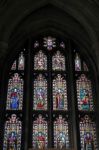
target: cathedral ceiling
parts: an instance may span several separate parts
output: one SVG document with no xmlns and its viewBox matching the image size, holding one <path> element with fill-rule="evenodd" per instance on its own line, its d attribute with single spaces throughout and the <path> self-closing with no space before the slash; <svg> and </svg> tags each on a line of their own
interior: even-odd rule
<svg viewBox="0 0 99 150">
<path fill-rule="evenodd" d="M 38 35 L 45 35 L 45 33 L 53 33 L 53 35 L 56 35 L 61 36 L 64 38 L 69 38 L 74 40 L 79 46 L 81 45 L 85 50 L 92 58 L 95 63 L 98 64 L 99 53 L 98 50 L 99 44 L 98 40 L 99 36 L 99 4 L 98 0 L 0 0 L 0 60 L 1 64 L 2 64 L 9 54 L 9 52 L 13 51 L 14 47 L 18 45 L 18 43 L 23 42 L 30 34 L 34 37 Z"/>
</svg>

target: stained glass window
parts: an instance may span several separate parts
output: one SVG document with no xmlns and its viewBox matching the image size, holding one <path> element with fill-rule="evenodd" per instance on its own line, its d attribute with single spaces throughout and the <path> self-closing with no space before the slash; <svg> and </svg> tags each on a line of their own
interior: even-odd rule
<svg viewBox="0 0 99 150">
<path fill-rule="evenodd" d="M 24 56 L 22 51 L 19 57 L 18 64 L 18 69 L 20 70 L 24 70 L 24 62 L 25 64 L 24 60 Z"/>
<path fill-rule="evenodd" d="M 53 109 L 56 110 L 67 110 L 67 90 L 66 81 L 59 73 L 57 76 L 53 81 Z"/>
<path fill-rule="evenodd" d="M 68 149 L 91 150 L 98 150 L 97 146 L 96 137 L 96 127 L 95 110 L 96 96 L 94 97 L 96 90 L 92 84 L 94 77 L 92 73 L 92 67 L 90 70 L 90 59 L 86 61 L 86 55 L 81 55 L 80 51 L 74 43 L 68 39 L 64 41 L 62 38 L 57 39 L 56 37 L 48 36 L 42 38 L 36 39 L 28 38 L 27 42 L 25 42 L 24 47 L 26 51 L 23 49 L 19 54 L 17 50 L 17 56 L 13 56 L 17 58 L 13 62 L 10 71 L 8 75 L 8 85 L 3 87 L 4 95 L 1 97 L 5 98 L 5 91 L 7 91 L 6 99 L 3 99 L 5 105 L 0 113 L 2 114 L 5 109 L 4 117 L 0 123 L 1 128 L 1 122 L 4 122 L 4 126 L 2 126 L 1 136 L 0 143 L 0 149 L 7 150 L 17 150 L 33 148 L 34 150 L 41 149 L 53 148 L 60 149 Z M 27 65 L 25 67 L 25 61 Z M 4 88 L 7 87 L 7 90 Z M 21 44 L 21 48 L 23 47 Z"/>
<path fill-rule="evenodd" d="M 38 75 L 34 82 L 34 107 L 33 105 L 34 110 L 46 110 L 47 108 L 47 81 L 41 73 L 39 76 Z"/>
<path fill-rule="evenodd" d="M 38 118 L 33 122 L 33 148 L 35 148 L 42 149 L 47 148 L 48 144 L 48 129 L 46 128 L 48 128 L 47 124 L 47 120 L 46 122 L 45 120 L 42 116 L 42 115 L 39 114 Z"/>
<path fill-rule="evenodd" d="M 55 122 L 54 120 L 54 146 L 57 148 L 61 149 L 65 148 L 69 148 L 69 139 L 68 126 L 68 122 L 66 121 L 65 120 L 60 114 L 59 116 L 56 120 Z"/>
<path fill-rule="evenodd" d="M 22 125 L 21 121 L 20 121 L 15 114 L 12 114 L 10 118 L 9 117 L 5 123 L 4 135 L 4 139 L 3 150 L 21 150 L 21 139 Z"/>
<path fill-rule="evenodd" d="M 16 70 L 16 60 L 15 60 L 11 68 L 11 70 Z"/>
<path fill-rule="evenodd" d="M 96 126 L 94 121 L 91 121 L 88 115 L 85 115 L 82 119 L 81 117 L 80 126 L 80 132 L 81 146 L 81 150 L 98 150 L 97 146 L 96 137 Z"/>
<path fill-rule="evenodd" d="M 65 68 L 65 57 L 59 52 L 61 51 L 57 51 L 56 53 L 52 58 L 52 66 L 53 70 L 63 70 L 64 72 Z"/>
<path fill-rule="evenodd" d="M 40 50 L 35 56 L 34 59 L 34 69 L 37 70 L 47 70 L 47 58 L 45 54 Z"/>
<path fill-rule="evenodd" d="M 93 106 L 93 101 L 92 90 L 91 81 L 87 79 L 87 78 L 83 73 L 76 82 L 77 88 L 77 94 L 78 104 L 78 108 L 79 110 L 88 111 L 92 111 L 94 109 Z"/>
<path fill-rule="evenodd" d="M 23 78 L 22 80 L 18 73 L 16 73 L 9 79 L 8 84 L 7 100 L 6 109 L 9 110 L 22 110 L 23 98 Z"/>
<path fill-rule="evenodd" d="M 78 53 L 76 53 L 75 58 L 75 71 L 81 71 L 81 61 L 79 56 Z"/>
</svg>

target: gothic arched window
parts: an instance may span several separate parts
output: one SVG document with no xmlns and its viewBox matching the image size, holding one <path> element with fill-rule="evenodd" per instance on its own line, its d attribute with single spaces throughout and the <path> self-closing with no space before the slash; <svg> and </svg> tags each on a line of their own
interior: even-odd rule
<svg viewBox="0 0 99 150">
<path fill-rule="evenodd" d="M 56 148 L 63 149 L 74 148 L 74 142 L 73 140 L 76 133 L 77 141 L 77 147 L 82 150 L 98 150 L 97 143 L 95 117 L 95 101 L 93 89 L 92 78 L 90 68 L 76 46 L 72 45 L 69 40 L 65 41 L 48 36 L 38 40 L 34 40 L 25 47 L 18 55 L 14 61 L 10 69 L 7 89 L 6 104 L 6 112 L 4 130 L 3 150 L 11 149 L 18 150 L 22 149 L 21 143 L 25 145 L 27 141 L 28 148 L 40 149 L 53 147 Z"/>
</svg>

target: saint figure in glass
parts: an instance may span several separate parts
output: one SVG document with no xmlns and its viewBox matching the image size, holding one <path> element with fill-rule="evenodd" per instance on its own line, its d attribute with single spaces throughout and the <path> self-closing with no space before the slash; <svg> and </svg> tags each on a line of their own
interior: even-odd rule
<svg viewBox="0 0 99 150">
<path fill-rule="evenodd" d="M 87 79 L 85 75 L 83 73 L 76 82 L 77 88 L 77 93 L 78 105 L 78 109 L 80 110 L 87 111 L 91 111 L 95 108 L 93 108 L 93 103 L 92 90 L 91 81 Z"/>
<path fill-rule="evenodd" d="M 35 78 L 34 85 L 34 107 L 33 105 L 34 110 L 46 110 L 47 108 L 47 82 L 45 78 L 44 78 L 42 74 L 40 74 L 37 78 L 36 80 Z"/>
<path fill-rule="evenodd" d="M 33 143 L 32 141 L 33 145 L 33 148 L 38 149 L 43 149 L 47 148 L 48 142 L 48 136 L 47 131 L 48 133 L 47 128 L 47 121 L 45 121 L 45 119 L 41 116 L 43 115 L 39 115 L 37 119 L 33 122 Z"/>
<path fill-rule="evenodd" d="M 34 69 L 37 70 L 47 70 L 47 58 L 45 54 L 40 50 L 35 56 L 34 59 Z"/>
<path fill-rule="evenodd" d="M 5 124 L 4 137 L 3 150 L 21 150 L 21 139 L 22 125 L 21 121 L 19 121 L 19 120 L 15 114 L 13 114 L 12 113 L 11 118 L 8 119 Z"/>
<path fill-rule="evenodd" d="M 63 70 L 64 72 L 65 68 L 65 57 L 59 52 L 61 51 L 57 51 L 56 53 L 52 58 L 52 66 L 53 70 L 61 70 L 59 71 Z"/>
<path fill-rule="evenodd" d="M 23 79 L 21 79 L 18 73 L 15 73 L 13 77 L 9 79 L 8 85 L 7 100 L 6 109 L 9 110 L 21 110 L 22 109 L 23 97 Z"/>
<path fill-rule="evenodd" d="M 58 74 L 57 76 L 53 81 L 53 109 L 56 110 L 67 110 L 67 93 L 66 80 L 62 79 L 64 78 L 60 76 L 62 75 Z"/>
<path fill-rule="evenodd" d="M 96 127 L 95 122 L 91 121 L 88 115 L 85 115 L 82 119 L 81 117 L 80 126 L 80 134 L 81 146 L 81 150 L 99 150 L 97 149 L 96 134 Z"/>
<path fill-rule="evenodd" d="M 69 148 L 69 139 L 68 128 L 68 124 L 66 120 L 65 122 L 65 120 L 60 114 L 58 118 L 57 117 L 55 122 L 54 120 L 54 147 L 60 149 L 64 149 Z"/>
</svg>

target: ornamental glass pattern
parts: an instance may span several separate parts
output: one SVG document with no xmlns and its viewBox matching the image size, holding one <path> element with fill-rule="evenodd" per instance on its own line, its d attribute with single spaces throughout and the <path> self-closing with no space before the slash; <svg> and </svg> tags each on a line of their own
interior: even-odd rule
<svg viewBox="0 0 99 150">
<path fill-rule="evenodd" d="M 18 117 L 16 116 L 18 115 L 12 114 L 10 118 L 7 119 L 5 123 L 4 136 L 3 150 L 21 150 L 21 137 L 22 127 L 22 123 Z"/>
<path fill-rule="evenodd" d="M 43 116 L 39 114 L 38 118 L 34 121 L 33 122 L 33 141 L 32 142 L 33 148 L 38 149 L 42 149 L 47 148 L 48 144 L 48 130 L 47 121 L 44 121 L 46 120 L 42 117 Z"/>
<path fill-rule="evenodd" d="M 53 110 L 67 110 L 67 89 L 66 80 L 59 74 L 58 74 L 53 81 Z"/>
<path fill-rule="evenodd" d="M 76 82 L 77 90 L 77 95 L 78 105 L 78 109 L 82 111 L 93 111 L 94 109 L 93 103 L 92 88 L 91 81 L 88 79 L 87 78 L 83 73 Z"/>
<path fill-rule="evenodd" d="M 9 79 L 8 84 L 7 100 L 6 109 L 9 110 L 22 110 L 23 102 L 23 80 L 18 73 L 16 73 Z"/>
</svg>

